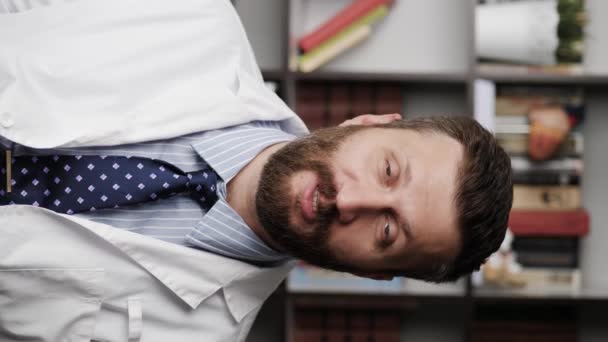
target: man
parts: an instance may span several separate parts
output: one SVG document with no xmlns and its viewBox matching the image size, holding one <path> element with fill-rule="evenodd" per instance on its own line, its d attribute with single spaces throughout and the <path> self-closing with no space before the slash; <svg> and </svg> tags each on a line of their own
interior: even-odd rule
<svg viewBox="0 0 608 342">
<path fill-rule="evenodd" d="M 80 0 L 34 8 L 0 18 L 0 42 L 7 47 L 0 62 L 3 89 L 0 95 L 0 135 L 5 146 L 3 174 L 9 181 L 0 188 L 0 292 L 0 336 L 4 340 L 240 341 L 244 339 L 262 303 L 286 275 L 295 257 L 326 267 L 379 279 L 402 275 L 439 282 L 452 280 L 475 269 L 498 247 L 504 235 L 512 199 L 509 160 L 489 133 L 471 119 L 442 118 L 402 121 L 388 115 L 364 127 L 365 115 L 342 126 L 307 134 L 301 122 L 277 97 L 265 88 L 238 19 L 228 2 L 206 1 L 103 1 Z"/>
</svg>

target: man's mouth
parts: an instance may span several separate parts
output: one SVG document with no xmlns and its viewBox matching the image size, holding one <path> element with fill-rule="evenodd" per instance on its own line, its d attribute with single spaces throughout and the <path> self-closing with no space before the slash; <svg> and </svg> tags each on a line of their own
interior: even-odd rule
<svg viewBox="0 0 608 342">
<path fill-rule="evenodd" d="M 307 223 L 314 223 L 316 220 L 318 210 L 319 202 L 319 192 L 318 183 L 315 182 L 310 186 L 304 190 L 301 202 L 301 207 L 302 215 L 304 219 Z"/>
</svg>

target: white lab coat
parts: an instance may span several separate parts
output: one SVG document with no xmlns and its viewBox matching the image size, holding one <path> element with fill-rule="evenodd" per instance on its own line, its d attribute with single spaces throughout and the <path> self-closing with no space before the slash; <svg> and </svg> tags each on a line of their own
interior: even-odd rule
<svg viewBox="0 0 608 342">
<path fill-rule="evenodd" d="M 298 135 L 308 132 L 300 119 L 273 93 L 264 86 L 250 46 L 238 17 L 227 0 L 72 0 L 13 14 L 0 14 L 0 135 L 21 144 L 38 148 L 120 144 L 165 138 L 257 120 L 280 120 L 285 130 Z M 243 341 L 261 305 L 286 275 L 293 263 L 271 268 L 261 268 L 206 252 L 182 247 L 98 223 L 29 206 L 0 206 L 0 341 L 90 341 Z"/>
</svg>

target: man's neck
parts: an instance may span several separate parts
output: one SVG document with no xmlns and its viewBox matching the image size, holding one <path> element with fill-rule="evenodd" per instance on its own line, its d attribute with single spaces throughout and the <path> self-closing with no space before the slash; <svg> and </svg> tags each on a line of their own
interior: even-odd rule
<svg viewBox="0 0 608 342">
<path fill-rule="evenodd" d="M 227 202 L 243 219 L 248 226 L 252 229 L 255 234 L 269 246 L 276 250 L 281 251 L 281 248 L 270 237 L 259 221 L 256 209 L 256 194 L 263 167 L 266 163 L 272 154 L 288 143 L 286 142 L 272 145 L 264 149 L 254 158 L 227 184 Z"/>
</svg>

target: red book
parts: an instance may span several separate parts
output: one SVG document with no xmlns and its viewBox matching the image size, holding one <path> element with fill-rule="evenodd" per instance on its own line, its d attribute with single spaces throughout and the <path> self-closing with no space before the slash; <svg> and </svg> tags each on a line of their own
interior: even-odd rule
<svg viewBox="0 0 608 342">
<path fill-rule="evenodd" d="M 346 7 L 314 31 L 299 39 L 298 46 L 305 52 L 309 51 L 319 45 L 326 40 L 339 32 L 347 26 L 366 14 L 379 5 L 385 5 L 390 6 L 394 0 L 356 0 Z"/>
<path fill-rule="evenodd" d="M 590 220 L 587 211 L 583 209 L 576 210 L 559 211 L 525 210 L 512 210 L 509 219 L 509 226 L 514 235 L 519 236 L 580 236 L 588 235 L 590 224 Z"/>
</svg>

